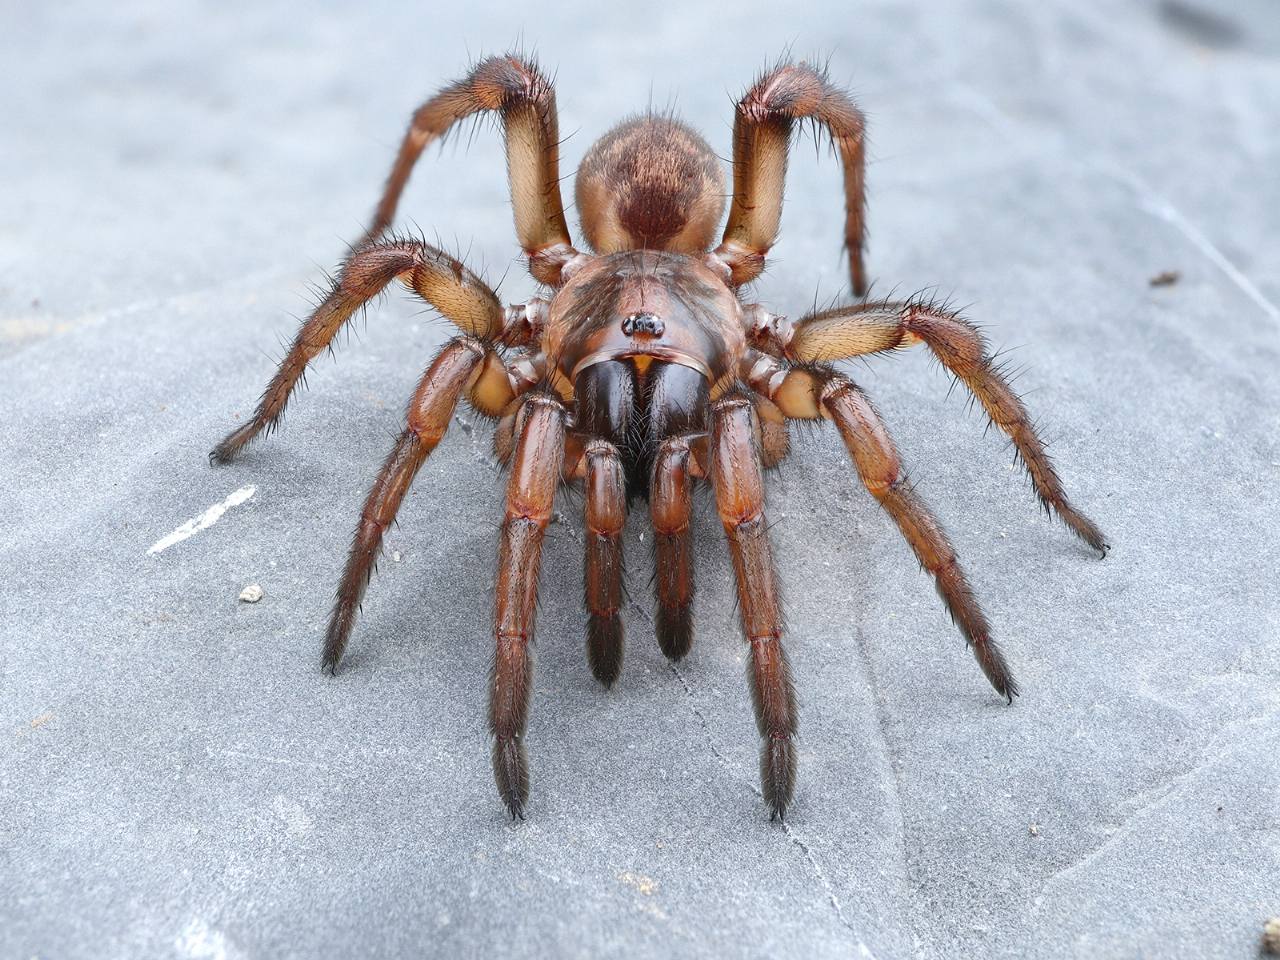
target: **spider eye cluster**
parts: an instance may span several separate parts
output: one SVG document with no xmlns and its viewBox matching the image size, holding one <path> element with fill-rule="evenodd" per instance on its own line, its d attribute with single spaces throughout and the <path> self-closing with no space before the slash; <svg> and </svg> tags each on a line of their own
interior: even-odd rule
<svg viewBox="0 0 1280 960">
<path fill-rule="evenodd" d="M 665 328 L 663 320 L 655 315 L 647 313 L 633 313 L 624 318 L 621 327 L 623 333 L 628 336 L 644 335 L 659 337 L 663 335 Z"/>
</svg>

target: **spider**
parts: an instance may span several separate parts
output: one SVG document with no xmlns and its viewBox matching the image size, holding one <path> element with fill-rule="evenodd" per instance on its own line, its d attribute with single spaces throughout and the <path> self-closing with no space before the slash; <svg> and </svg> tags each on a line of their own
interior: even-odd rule
<svg viewBox="0 0 1280 960">
<path fill-rule="evenodd" d="M 1014 445 L 1043 506 L 1105 557 L 1106 538 L 1069 500 L 1022 403 L 996 365 L 976 327 L 956 312 L 928 300 L 868 301 L 864 257 L 864 117 L 853 101 L 810 64 L 785 62 L 762 75 L 736 104 L 730 213 L 717 246 L 714 239 L 726 202 L 721 162 L 697 132 L 670 116 L 641 115 L 619 124 L 589 149 L 574 183 L 586 252 L 571 241 L 560 192 L 558 120 L 553 85 L 534 62 L 513 53 L 484 60 L 415 111 L 369 229 L 347 257 L 329 291 L 299 330 L 252 417 L 211 451 L 211 461 L 228 463 L 257 435 L 274 428 L 305 369 L 356 312 L 397 278 L 460 329 L 430 363 L 408 406 L 406 425 L 384 462 L 361 511 L 324 642 L 322 667 L 336 673 L 385 535 L 420 467 L 442 439 L 460 399 L 496 423 L 494 451 L 509 471 L 498 550 L 489 705 L 493 771 L 500 796 L 512 818 L 523 818 L 530 791 L 525 737 L 532 677 L 531 655 L 542 544 L 559 484 L 585 488 L 586 655 L 594 676 L 608 688 L 619 676 L 623 652 L 623 528 L 631 504 L 646 500 L 653 530 L 657 643 L 676 662 L 692 648 L 694 581 L 691 512 L 695 484 L 710 484 L 732 557 L 743 632 L 750 648 L 749 685 L 760 736 L 762 796 L 773 817 L 782 818 L 794 796 L 797 712 L 764 508 L 763 472 L 788 456 L 790 421 L 830 421 L 838 431 L 867 490 L 891 516 L 936 587 L 989 682 L 1011 703 L 1018 689 L 940 523 L 909 482 L 890 435 L 866 394 L 834 363 L 923 343 L 967 389 Z M 493 290 L 454 257 L 420 239 L 386 234 L 420 152 L 464 119 L 488 113 L 502 121 L 516 235 L 544 295 L 504 308 Z M 809 313 L 793 323 L 743 298 L 744 288 L 762 273 L 778 232 L 791 133 L 807 121 L 829 133 L 843 168 L 846 249 L 855 304 Z"/>
</svg>

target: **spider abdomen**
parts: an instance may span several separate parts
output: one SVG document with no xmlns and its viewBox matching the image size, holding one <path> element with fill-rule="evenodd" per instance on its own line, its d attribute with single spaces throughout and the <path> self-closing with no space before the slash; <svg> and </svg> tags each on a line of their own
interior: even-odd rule
<svg viewBox="0 0 1280 960">
<path fill-rule="evenodd" d="M 576 182 L 576 197 L 585 236 L 592 248 L 601 253 L 638 249 L 665 250 L 686 253 L 702 252 L 711 245 L 724 208 L 724 176 L 718 158 L 699 134 L 672 117 L 645 115 L 620 124 L 593 145 L 580 166 Z"/>
</svg>

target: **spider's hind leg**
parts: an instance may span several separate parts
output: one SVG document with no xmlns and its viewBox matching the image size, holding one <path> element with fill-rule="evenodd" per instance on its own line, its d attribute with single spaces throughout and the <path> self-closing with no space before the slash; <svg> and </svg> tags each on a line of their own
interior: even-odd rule
<svg viewBox="0 0 1280 960">
<path fill-rule="evenodd" d="M 514 54 L 491 57 L 477 63 L 467 76 L 450 85 L 421 105 L 413 115 L 364 240 L 376 240 L 392 223 L 401 194 L 424 147 L 446 135 L 461 119 L 492 112 L 499 116 L 505 135 L 511 196 L 517 234 L 535 278 L 544 283 L 556 285 L 562 267 L 576 254 L 568 231 L 560 192 L 558 118 L 553 84 L 533 62 Z"/>
<path fill-rule="evenodd" d="M 827 129 L 838 152 L 843 170 L 845 201 L 844 239 L 852 291 L 861 297 L 868 287 L 863 253 L 865 240 L 865 117 L 848 95 L 829 81 L 823 71 L 804 63 L 785 63 L 761 77 L 739 101 L 734 121 L 733 198 L 721 245 L 714 252 L 729 268 L 735 286 L 754 280 L 764 269 L 765 259 L 776 240 L 781 220 L 785 175 L 792 131 L 797 122 L 812 121 Z"/>
</svg>

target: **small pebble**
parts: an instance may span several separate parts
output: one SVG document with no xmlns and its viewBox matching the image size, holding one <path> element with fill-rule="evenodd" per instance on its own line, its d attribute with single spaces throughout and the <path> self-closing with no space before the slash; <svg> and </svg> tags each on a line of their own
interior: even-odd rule
<svg viewBox="0 0 1280 960">
<path fill-rule="evenodd" d="M 256 582 L 245 587 L 239 594 L 239 601 L 247 603 L 257 603 L 262 599 L 265 593 L 262 587 Z"/>
<path fill-rule="evenodd" d="M 1266 921 L 1263 932 L 1262 945 L 1264 951 L 1273 955 L 1280 955 L 1280 915 Z"/>
<path fill-rule="evenodd" d="M 401 562 L 402 558 L 402 554 L 399 550 L 395 550 L 391 552 L 391 558 L 393 562 L 397 563 Z"/>
<path fill-rule="evenodd" d="M 1029 835 L 1033 837 L 1040 837 L 1040 826 L 1036 823 L 1032 823 L 1029 827 Z"/>
</svg>

